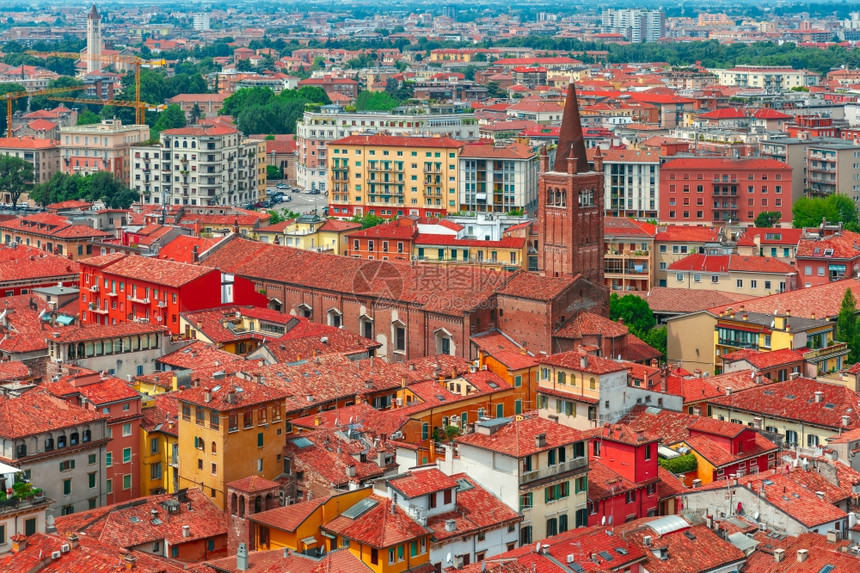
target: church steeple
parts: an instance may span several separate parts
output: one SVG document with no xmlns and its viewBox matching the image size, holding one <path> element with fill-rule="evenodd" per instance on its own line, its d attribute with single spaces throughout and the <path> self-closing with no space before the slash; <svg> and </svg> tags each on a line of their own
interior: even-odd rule
<svg viewBox="0 0 860 573">
<path fill-rule="evenodd" d="M 93 3 L 91 10 L 88 16 L 88 19 L 93 20 L 100 20 L 100 16 L 97 10 L 95 3 Z"/>
<path fill-rule="evenodd" d="M 569 85 L 563 113 L 562 121 L 553 169 L 554 172 L 568 173 L 568 158 L 575 157 L 576 161 L 576 173 L 583 173 L 589 171 L 584 139 L 574 83 L 571 81 Z"/>
</svg>

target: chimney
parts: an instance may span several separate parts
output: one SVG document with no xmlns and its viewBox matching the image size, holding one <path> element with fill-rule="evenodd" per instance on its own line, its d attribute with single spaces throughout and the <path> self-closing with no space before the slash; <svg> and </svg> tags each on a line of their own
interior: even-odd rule
<svg viewBox="0 0 860 573">
<path fill-rule="evenodd" d="M 199 261 L 199 249 L 197 245 L 195 245 L 192 250 L 192 262 L 194 263 L 198 263 Z"/>
<path fill-rule="evenodd" d="M 207 403 L 211 402 L 212 398 L 212 394 L 210 390 L 208 389 L 207 388 L 204 392 L 204 402 Z"/>
<path fill-rule="evenodd" d="M 136 556 L 127 553 L 124 557 L 124 570 L 129 571 L 134 569 L 136 564 Z"/>
<path fill-rule="evenodd" d="M 453 532 L 457 529 L 456 525 L 456 521 L 452 519 L 450 519 L 445 521 L 445 530 L 449 532 Z"/>
<path fill-rule="evenodd" d="M 652 537 L 649 535 L 643 537 L 643 545 L 647 547 L 650 547 L 652 543 Z"/>
<path fill-rule="evenodd" d="M 182 525 L 182 534 L 183 538 L 187 538 L 190 537 L 190 526 L 186 525 Z"/>
<path fill-rule="evenodd" d="M 247 548 L 245 543 L 240 543 L 238 547 L 237 554 L 237 564 L 236 569 L 239 571 L 247 571 L 249 568 L 249 558 Z"/>
<path fill-rule="evenodd" d="M 776 548 L 773 553 L 774 557 L 774 561 L 778 563 L 783 561 L 785 557 L 785 549 L 781 548 Z"/>
<path fill-rule="evenodd" d="M 542 433 L 535 436 L 535 447 L 540 448 L 545 447 L 546 445 L 546 433 Z"/>
<path fill-rule="evenodd" d="M 370 390 L 374 389 L 373 388 L 373 381 L 371 380 L 366 380 L 365 383 L 365 389 Z"/>
<path fill-rule="evenodd" d="M 14 553 L 19 553 L 23 551 L 27 548 L 27 537 L 22 534 L 18 534 L 11 536 L 12 546 L 11 551 Z"/>
<path fill-rule="evenodd" d="M 588 359 L 587 355 L 584 354 L 580 356 L 580 364 L 581 368 L 586 368 L 588 365 Z"/>
<path fill-rule="evenodd" d="M 842 426 L 844 426 L 846 427 L 850 425 L 850 417 L 847 415 L 843 415 L 841 421 L 842 419 Z"/>
<path fill-rule="evenodd" d="M 827 541 L 831 543 L 836 543 L 838 540 L 838 532 L 834 530 L 829 530 L 827 533 Z"/>
<path fill-rule="evenodd" d="M 346 473 L 347 477 L 355 477 L 356 473 L 356 468 L 354 464 L 353 464 L 346 466 Z"/>
<path fill-rule="evenodd" d="M 68 533 L 67 536 L 66 536 L 71 549 L 74 549 L 78 547 L 79 543 L 79 538 L 77 534 L 73 533 Z"/>
<path fill-rule="evenodd" d="M 806 561 L 808 557 L 808 553 L 809 553 L 807 549 L 801 549 L 797 551 L 797 562 L 801 563 Z"/>
<path fill-rule="evenodd" d="M 814 396 L 816 397 L 814 398 L 816 403 L 821 403 L 823 400 L 823 392 L 821 391 L 815 391 Z"/>
<path fill-rule="evenodd" d="M 728 396 L 732 394 L 732 392 L 733 388 L 729 386 L 730 387 L 726 387 L 726 395 Z"/>
</svg>

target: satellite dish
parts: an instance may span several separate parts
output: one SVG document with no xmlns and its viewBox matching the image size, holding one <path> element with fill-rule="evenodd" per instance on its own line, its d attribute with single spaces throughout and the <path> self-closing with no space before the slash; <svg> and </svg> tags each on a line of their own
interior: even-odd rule
<svg viewBox="0 0 860 573">
<path fill-rule="evenodd" d="M 446 556 L 446 563 L 451 563 L 452 561 L 452 555 L 449 551 Z"/>
<path fill-rule="evenodd" d="M 757 521 L 759 518 L 759 514 L 760 516 L 759 512 L 755 512 L 754 516 L 754 520 Z"/>
<path fill-rule="evenodd" d="M 605 525 L 606 520 L 606 516 L 604 514 L 601 519 L 601 525 Z"/>
<path fill-rule="evenodd" d="M 613 517 L 611 514 L 608 519 L 608 524 L 611 526 L 613 523 Z"/>
<path fill-rule="evenodd" d="M 539 542 L 537 542 L 535 548 L 535 552 L 539 553 L 541 548 L 541 543 Z"/>
</svg>

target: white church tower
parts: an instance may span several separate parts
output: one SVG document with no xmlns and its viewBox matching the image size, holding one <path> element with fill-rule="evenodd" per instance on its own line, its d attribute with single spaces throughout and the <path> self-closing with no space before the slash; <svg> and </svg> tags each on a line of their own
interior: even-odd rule
<svg viewBox="0 0 860 573">
<path fill-rule="evenodd" d="M 102 68 L 101 56 L 102 50 L 101 23 L 101 18 L 94 3 L 87 19 L 87 73 L 100 72 Z"/>
</svg>

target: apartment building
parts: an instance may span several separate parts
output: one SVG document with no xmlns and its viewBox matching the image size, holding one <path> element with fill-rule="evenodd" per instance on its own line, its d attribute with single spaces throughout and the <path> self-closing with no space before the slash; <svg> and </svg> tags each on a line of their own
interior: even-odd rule
<svg viewBox="0 0 860 573">
<path fill-rule="evenodd" d="M 589 157 L 595 162 L 595 170 L 604 172 L 604 191 L 605 195 L 604 206 L 606 214 L 621 217 L 654 218 L 658 216 L 659 201 L 660 161 L 659 150 L 642 149 L 640 150 L 602 150 L 598 153 L 589 153 Z"/>
<path fill-rule="evenodd" d="M 718 77 L 718 85 L 752 88 L 763 88 L 770 92 L 777 92 L 786 91 L 796 87 L 809 87 L 818 85 L 820 76 L 806 70 L 799 70 L 788 67 L 778 66 L 767 66 L 739 65 L 732 68 L 726 69 L 715 68 L 707 70 Z"/>
<path fill-rule="evenodd" d="M 537 211 L 538 167 L 538 155 L 531 146 L 520 143 L 490 145 L 480 144 L 466 144 L 459 154 L 459 210 L 478 213 L 506 213 L 516 210 L 532 213 Z"/>
<path fill-rule="evenodd" d="M 244 139 L 237 129 L 226 126 L 193 126 L 162 131 L 159 144 L 154 146 L 135 146 L 130 149 L 130 185 L 141 194 L 143 204 L 153 204 L 205 206 L 209 205 L 236 206 L 258 201 L 265 197 L 265 142 Z"/>
<path fill-rule="evenodd" d="M 511 508 L 523 514 L 524 520 L 520 526 L 520 545 L 525 546 L 571 529 L 587 526 L 588 522 L 587 498 L 589 465 L 586 435 L 578 430 L 538 417 L 527 417 L 523 419 L 498 418 L 476 422 L 474 432 L 457 438 L 456 442 L 459 458 L 453 458 L 453 472 L 464 472 L 499 498 Z"/>
<path fill-rule="evenodd" d="M 21 137 L 10 137 L 0 138 L 0 155 L 17 157 L 25 160 L 34 165 L 34 184 L 44 183 L 60 170 L 60 154 L 59 143 L 55 140 L 25 136 Z M 7 193 L 2 198 L 2 202 L 11 203 Z"/>
<path fill-rule="evenodd" d="M 355 135 L 331 142 L 329 201 L 330 213 L 335 217 L 346 218 L 356 215 L 372 214 L 385 217 L 404 216 L 434 217 L 446 215 L 448 211 L 458 211 L 458 158 L 464 143 L 447 137 L 411 137 L 380 135 Z"/>
<path fill-rule="evenodd" d="M 812 143 L 806 147 L 806 187 L 812 189 L 815 193 L 826 195 L 834 193 L 839 193 L 849 196 L 856 202 L 860 201 L 860 147 L 849 142 L 842 141 Z"/>
<path fill-rule="evenodd" d="M 820 285 L 856 276 L 860 269 L 860 252 L 856 247 L 860 238 L 860 234 L 842 230 L 840 225 L 840 230 L 835 234 L 827 236 L 821 236 L 817 233 L 810 233 L 804 232 L 797 244 L 796 255 L 796 261 L 798 276 L 798 282 L 807 287 Z"/>
<path fill-rule="evenodd" d="M 615 9 L 603 10 L 602 17 L 602 33 L 621 34 L 628 41 L 632 43 L 655 42 L 666 35 L 666 14 L 661 10 Z"/>
<path fill-rule="evenodd" d="M 784 137 L 770 138 L 761 140 L 758 145 L 759 154 L 761 158 L 776 160 L 791 166 L 793 175 L 791 189 L 792 199 L 795 200 L 803 196 L 805 192 L 807 176 L 806 172 L 807 148 L 814 142 L 806 140 Z"/>
<path fill-rule="evenodd" d="M 654 280 L 654 244 L 657 227 L 651 224 L 621 217 L 606 217 L 604 221 L 604 278 L 606 286 L 615 291 L 650 291 Z"/>
<path fill-rule="evenodd" d="M 108 437 L 106 425 L 107 415 L 69 403 L 52 395 L 43 388 L 36 388 L 17 397 L 0 396 L 0 462 L 13 466 L 23 473 L 26 478 L 44 490 L 45 495 L 55 503 L 55 512 L 64 515 L 99 507 L 106 503 L 106 470 Z"/>
<path fill-rule="evenodd" d="M 0 555 L 10 552 L 13 547 L 12 536 L 23 535 L 28 537 L 38 532 L 44 532 L 46 524 L 46 511 L 53 501 L 47 498 L 43 491 L 37 495 L 28 496 L 27 492 L 36 488 L 41 489 L 40 485 L 21 481 L 17 476 L 19 471 L 16 467 L 0 462 L 0 487 L 4 491 L 14 491 L 13 496 L 4 500 L 0 507 Z M 12 486 L 17 486 L 21 491 L 16 491 Z"/>
<path fill-rule="evenodd" d="M 660 220 L 667 222 L 702 223 L 720 222 L 753 223 L 758 214 L 765 211 L 780 213 L 782 221 L 791 221 L 793 172 L 790 166 L 772 159 L 748 159 L 702 158 L 676 158 L 663 164 L 660 170 Z"/>
<path fill-rule="evenodd" d="M 670 288 L 697 290 L 717 290 L 753 296 L 763 296 L 798 289 L 798 278 L 796 269 L 787 263 L 771 257 L 747 256 L 736 254 L 723 254 L 713 255 L 694 253 L 668 266 L 669 277 L 666 285 Z"/>
<path fill-rule="evenodd" d="M 109 238 L 110 234 L 87 225 L 74 224 L 64 217 L 48 213 L 37 213 L 0 222 L 0 234 L 4 243 L 10 246 L 14 243 L 33 247 L 58 255 L 66 256 L 72 260 L 79 260 L 92 255 L 92 241 Z"/>
<path fill-rule="evenodd" d="M 668 285 L 669 273 L 668 269 L 670 265 L 684 258 L 689 254 L 698 253 L 713 252 L 720 242 L 718 230 L 710 226 L 692 226 L 669 225 L 658 227 L 655 238 L 654 273 L 654 280 L 655 286 L 665 287 Z"/>
<path fill-rule="evenodd" d="M 296 176 L 298 187 L 308 190 L 313 189 L 326 190 L 328 183 L 327 161 L 330 155 L 327 151 L 327 143 L 352 135 L 363 133 L 374 133 L 404 136 L 426 136 L 449 137 L 457 140 L 466 141 L 479 139 L 479 127 L 473 113 L 455 113 L 453 108 L 437 106 L 411 107 L 398 108 L 389 112 L 348 112 L 340 105 L 326 105 L 315 111 L 306 111 L 296 127 L 297 159 Z"/>
<path fill-rule="evenodd" d="M 98 124 L 60 127 L 60 141 L 61 169 L 64 173 L 86 175 L 101 171 L 110 171 L 119 180 L 129 184 L 131 171 L 129 164 L 129 148 L 133 145 L 142 143 L 150 139 L 150 128 L 146 125 L 123 125 L 120 119 L 103 120 Z"/>
</svg>

